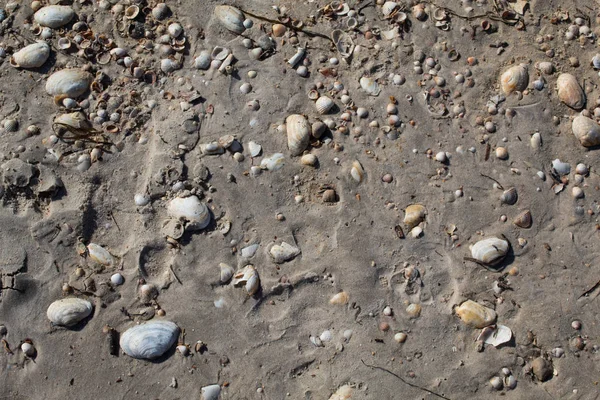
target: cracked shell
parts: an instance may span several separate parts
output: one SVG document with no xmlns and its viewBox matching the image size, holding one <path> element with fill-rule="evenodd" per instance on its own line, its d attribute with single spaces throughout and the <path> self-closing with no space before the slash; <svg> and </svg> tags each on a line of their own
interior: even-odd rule
<svg viewBox="0 0 600 400">
<path fill-rule="evenodd" d="M 582 115 L 578 115 L 580 116 L 575 117 L 572 123 L 572 130 L 574 135 L 580 142 L 584 147 L 592 147 L 600 145 L 600 126 L 594 120 Z"/>
<path fill-rule="evenodd" d="M 559 75 L 557 82 L 557 88 L 559 100 L 571 108 L 577 110 L 581 110 L 585 106 L 586 100 L 585 93 L 573 75 L 565 73 Z"/>
<path fill-rule="evenodd" d="M 54 96 L 63 96 L 71 98 L 77 98 L 87 91 L 93 79 L 92 75 L 89 73 L 80 69 L 72 68 L 74 69 L 63 69 L 52 74 L 47 80 L 45 88 L 47 93 Z"/>
<path fill-rule="evenodd" d="M 185 198 L 176 198 L 170 201 L 167 208 L 168 213 L 173 217 L 186 220 L 188 222 L 185 229 L 200 230 L 205 228 L 210 224 L 211 218 L 210 212 L 206 204 L 202 203 L 197 196 L 193 195 Z"/>
<path fill-rule="evenodd" d="M 501 75 L 500 82 L 501 87 L 502 91 L 506 94 L 510 94 L 516 91 L 522 91 L 526 89 L 528 85 L 529 79 L 528 71 L 526 67 L 522 65 L 517 65 L 512 67 L 507 70 Z"/>
<path fill-rule="evenodd" d="M 133 327 L 124 332 L 120 340 L 120 345 L 123 351 L 131 357 L 138 359 L 155 359 L 162 355 L 174 345 L 178 337 L 180 328 L 174 323 L 169 321 L 156 321 L 142 324 Z"/>
<path fill-rule="evenodd" d="M 243 33 L 246 29 L 243 23 L 245 19 L 243 12 L 236 8 L 232 6 L 224 5 L 220 5 L 215 7 L 214 14 L 217 18 L 223 27 L 234 33 L 239 34 Z"/>
<path fill-rule="evenodd" d="M 471 300 L 467 300 L 454 310 L 456 313 L 465 324 L 475 328 L 483 328 L 492 324 L 496 321 L 497 315 L 495 311 Z"/>
<path fill-rule="evenodd" d="M 13 55 L 10 59 L 10 63 L 13 67 L 27 69 L 40 67 L 48 60 L 50 53 L 50 48 L 46 42 L 38 42 L 27 46 L 15 53 Z"/>
<path fill-rule="evenodd" d="M 48 27 L 54 29 L 64 26 L 72 20 L 75 15 L 74 10 L 70 6 L 56 5 L 51 5 L 40 8 L 34 15 L 34 21 L 41 26 Z"/>
<path fill-rule="evenodd" d="M 288 147 L 292 156 L 300 155 L 308 146 L 311 133 L 311 127 L 309 124 L 307 119 L 302 115 L 296 114 L 289 115 L 286 120 L 286 126 L 288 142 Z"/>
<path fill-rule="evenodd" d="M 90 315 L 93 308 L 91 302 L 83 299 L 73 297 L 71 298 L 66 298 L 55 301 L 47 308 L 47 317 L 54 325 L 70 327 L 76 324 Z"/>
<path fill-rule="evenodd" d="M 421 223 L 425 218 L 426 212 L 426 208 L 419 204 L 408 205 L 405 211 L 404 223 L 411 229 Z"/>
<path fill-rule="evenodd" d="M 496 237 L 491 237 L 480 240 L 471 247 L 472 258 L 486 265 L 493 266 L 501 263 L 508 253 L 509 249 L 509 243 L 507 240 Z"/>
<path fill-rule="evenodd" d="M 258 273 L 256 269 L 253 265 L 248 265 L 243 268 L 235 273 L 233 277 L 232 283 L 234 287 L 239 287 L 244 286 L 249 295 L 253 295 L 257 292 L 260 287 L 260 282 Z"/>
</svg>

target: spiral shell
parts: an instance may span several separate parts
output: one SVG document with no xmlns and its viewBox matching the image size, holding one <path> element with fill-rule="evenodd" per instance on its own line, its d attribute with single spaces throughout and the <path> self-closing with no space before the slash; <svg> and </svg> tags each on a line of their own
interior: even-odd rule
<svg viewBox="0 0 600 400">
<path fill-rule="evenodd" d="M 501 87 L 502 91 L 506 94 L 510 94 L 515 91 L 522 91 L 526 89 L 528 85 L 529 79 L 528 71 L 526 67 L 522 65 L 517 65 L 512 67 L 507 70 L 501 75 L 500 82 Z"/>
<path fill-rule="evenodd" d="M 92 75 L 89 73 L 80 69 L 63 69 L 52 74 L 47 80 L 45 88 L 47 93 L 54 96 L 62 96 L 72 98 L 77 98 L 87 91 L 93 79 Z"/>
<path fill-rule="evenodd" d="M 65 25 L 71 21 L 75 15 L 74 10 L 70 6 L 54 5 L 50 5 L 40 8 L 34 15 L 34 21 L 41 26 L 48 27 L 54 29 L 61 27 Z"/>
<path fill-rule="evenodd" d="M 492 324 L 496 321 L 497 315 L 495 311 L 471 300 L 467 300 L 454 310 L 456 313 L 464 323 L 474 328 L 483 328 Z"/>
<path fill-rule="evenodd" d="M 588 147 L 592 147 L 600 145 L 600 126 L 594 120 L 582 115 L 578 115 L 580 116 L 575 117 L 572 123 L 572 129 L 573 133 L 583 146 Z"/>
<path fill-rule="evenodd" d="M 581 110 L 585 106 L 586 100 L 585 93 L 573 75 L 565 73 L 559 75 L 557 82 L 557 86 L 558 96 L 561 102 L 576 110 Z"/>
<path fill-rule="evenodd" d="M 38 42 L 27 46 L 15 53 L 13 55 L 10 59 L 10 64 L 17 68 L 23 68 L 25 69 L 41 67 L 47 60 L 50 54 L 50 48 L 46 42 Z"/>
<path fill-rule="evenodd" d="M 509 243 L 507 240 L 496 237 L 490 237 L 481 240 L 474 244 L 471 249 L 472 258 L 487 266 L 494 266 L 501 263 L 509 252 Z"/>
<path fill-rule="evenodd" d="M 91 302 L 78 298 L 72 297 L 58 300 L 52 303 L 47 310 L 47 318 L 55 325 L 70 327 L 76 324 L 90 315 L 93 308 Z"/>
<path fill-rule="evenodd" d="M 101 265 L 108 266 L 112 266 L 115 261 L 113 256 L 106 249 L 101 246 L 94 243 L 90 243 L 87 247 L 89 256 L 93 261 Z"/>
<path fill-rule="evenodd" d="M 235 273 L 233 277 L 232 283 L 234 287 L 239 287 L 244 286 L 249 295 L 253 295 L 257 292 L 260 287 L 260 282 L 258 273 L 256 269 L 253 265 L 248 265 L 243 268 Z"/>
<path fill-rule="evenodd" d="M 211 218 L 210 212 L 206 204 L 202 203 L 197 196 L 194 195 L 182 198 L 176 198 L 170 201 L 167 208 L 168 213 L 173 217 L 187 221 L 186 229 L 199 230 L 206 228 L 210 224 Z"/>
<path fill-rule="evenodd" d="M 311 131 L 311 127 L 307 119 L 302 115 L 294 114 L 287 117 L 286 124 L 288 143 L 288 147 L 292 156 L 300 155 L 307 147 L 309 143 Z"/>
<path fill-rule="evenodd" d="M 512 187 L 503 192 L 500 198 L 501 202 L 508 205 L 513 205 L 517 202 L 518 198 L 518 194 L 516 188 Z"/>
<path fill-rule="evenodd" d="M 357 183 L 361 183 L 363 180 L 365 176 L 365 172 L 362 166 L 359 161 L 354 161 L 350 170 L 350 173 L 352 177 Z"/>
<path fill-rule="evenodd" d="M 316 108 L 318 113 L 321 114 L 326 114 L 331 110 L 334 105 L 334 103 L 332 99 L 326 96 L 320 96 L 315 103 Z"/>
<path fill-rule="evenodd" d="M 516 217 L 513 221 L 513 223 L 517 226 L 522 228 L 527 229 L 531 227 L 533 222 L 531 213 L 529 210 L 525 210 Z"/>
<path fill-rule="evenodd" d="M 124 332 L 120 340 L 120 346 L 125 353 L 131 357 L 138 359 L 154 359 L 159 357 L 172 347 L 179 335 L 179 328 L 175 323 L 168 321 L 154 321 L 135 326 Z"/>
<path fill-rule="evenodd" d="M 411 229 L 421 223 L 425 218 L 426 212 L 426 208 L 422 205 L 418 204 L 408 205 L 405 211 L 404 223 Z"/>
<path fill-rule="evenodd" d="M 224 5 L 220 5 L 215 7 L 214 13 L 218 20 L 220 21 L 221 25 L 230 31 L 235 33 L 240 34 L 244 32 L 245 28 L 243 23 L 245 19 L 243 12 L 236 8 L 232 6 Z"/>
</svg>

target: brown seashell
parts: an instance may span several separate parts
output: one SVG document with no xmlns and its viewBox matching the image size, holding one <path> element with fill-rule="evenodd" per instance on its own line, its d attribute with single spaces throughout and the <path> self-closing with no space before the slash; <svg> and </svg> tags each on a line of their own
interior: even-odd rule
<svg viewBox="0 0 600 400">
<path fill-rule="evenodd" d="M 529 210 L 525 210 L 514 219 L 513 222 L 516 226 L 526 229 L 530 228 L 532 225 L 532 216 Z"/>
<path fill-rule="evenodd" d="M 328 189 L 323 192 L 322 200 L 326 203 L 333 203 L 338 201 L 338 198 L 336 193 L 335 190 L 331 189 Z"/>
<path fill-rule="evenodd" d="M 492 324 L 496 321 L 497 315 L 495 311 L 471 300 L 467 300 L 454 310 L 465 324 L 475 328 L 483 328 Z"/>
<path fill-rule="evenodd" d="M 570 74 L 564 73 L 559 75 L 557 82 L 557 86 L 558 96 L 561 102 L 576 110 L 581 110 L 585 106 L 586 100 L 585 94 L 574 76 Z"/>
<path fill-rule="evenodd" d="M 330 304 L 337 305 L 342 305 L 347 304 L 349 300 L 349 296 L 346 292 L 342 291 L 333 296 L 330 300 Z"/>
<path fill-rule="evenodd" d="M 500 83 L 502 91 L 506 94 L 510 94 L 516 91 L 522 91 L 526 89 L 528 85 L 529 79 L 528 71 L 526 67 L 522 65 L 517 65 L 510 68 L 504 72 L 501 76 Z"/>
<path fill-rule="evenodd" d="M 272 27 L 273 36 L 277 37 L 281 37 L 285 34 L 287 29 L 286 29 L 285 25 L 279 24 L 274 24 Z"/>
<path fill-rule="evenodd" d="M 417 204 L 413 204 L 406 207 L 405 214 L 404 223 L 411 229 L 416 226 L 420 224 L 425 218 L 426 213 L 426 209 L 423 205 Z"/>
<path fill-rule="evenodd" d="M 584 147 L 592 147 L 600 145 L 600 126 L 594 120 L 582 115 L 578 115 L 580 116 L 575 117 L 572 123 L 572 129 L 573 133 L 581 143 Z"/>
</svg>

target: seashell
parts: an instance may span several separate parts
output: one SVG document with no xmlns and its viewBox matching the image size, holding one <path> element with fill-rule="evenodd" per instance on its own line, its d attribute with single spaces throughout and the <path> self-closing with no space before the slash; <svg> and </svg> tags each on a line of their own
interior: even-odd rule
<svg viewBox="0 0 600 400">
<path fill-rule="evenodd" d="M 50 54 L 50 48 L 46 42 L 38 42 L 27 46 L 15 53 L 13 55 L 10 59 L 10 63 L 13 67 L 20 68 L 37 68 L 42 66 L 47 60 Z"/>
<path fill-rule="evenodd" d="M 202 400 L 218 400 L 220 394 L 221 388 L 218 384 L 215 384 L 207 386 L 201 388 Z"/>
<path fill-rule="evenodd" d="M 251 141 L 248 143 L 248 147 L 250 154 L 251 157 L 255 157 L 259 156 L 262 150 L 262 146 L 257 143 L 253 141 Z"/>
<path fill-rule="evenodd" d="M 543 73 L 547 75 L 549 75 L 553 73 L 554 71 L 554 65 L 550 62 L 540 62 L 536 64 L 536 68 Z"/>
<path fill-rule="evenodd" d="M 71 49 L 71 40 L 65 37 L 63 37 L 58 39 L 57 44 L 58 48 L 62 50 L 68 50 L 70 47 Z"/>
<path fill-rule="evenodd" d="M 565 73 L 558 75 L 557 84 L 557 88 L 559 100 L 571 108 L 578 110 L 582 109 L 585 105 L 586 101 L 585 93 L 573 75 Z"/>
<path fill-rule="evenodd" d="M 357 183 L 361 183 L 363 181 L 365 174 L 365 172 L 362 166 L 359 161 L 354 161 L 351 168 L 350 173 L 352 177 Z"/>
<path fill-rule="evenodd" d="M 408 205 L 405 211 L 404 223 L 411 229 L 421 223 L 425 218 L 426 212 L 426 208 L 419 204 Z"/>
<path fill-rule="evenodd" d="M 306 154 L 301 157 L 300 162 L 303 165 L 307 166 L 316 167 L 318 164 L 318 160 L 316 156 L 312 154 Z"/>
<path fill-rule="evenodd" d="M 234 270 L 230 265 L 224 263 L 220 263 L 219 265 L 220 271 L 220 282 L 224 284 L 230 281 L 233 276 L 235 271 Z"/>
<path fill-rule="evenodd" d="M 553 371 L 552 364 L 547 360 L 541 357 L 536 357 L 531 363 L 531 368 L 534 375 L 538 380 L 538 381 L 543 382 L 549 380 L 553 375 Z"/>
<path fill-rule="evenodd" d="M 55 325 L 70 327 L 76 324 L 89 316 L 92 312 L 93 307 L 90 301 L 78 298 L 73 297 L 69 298 L 66 298 L 55 301 L 47 308 L 47 318 Z"/>
<path fill-rule="evenodd" d="M 422 306 L 419 304 L 412 303 L 407 306 L 406 311 L 408 315 L 412 318 L 418 318 L 420 315 L 422 310 Z"/>
<path fill-rule="evenodd" d="M 542 140 L 541 136 L 539 132 L 536 132 L 531 136 L 530 141 L 531 146 L 534 150 L 538 150 L 540 149 L 542 144 Z"/>
<path fill-rule="evenodd" d="M 330 98 L 326 96 L 320 96 L 315 103 L 316 108 L 318 113 L 321 114 L 326 114 L 331 110 L 334 105 L 334 101 Z"/>
<path fill-rule="evenodd" d="M 413 16 L 414 16 L 417 20 L 422 21 L 426 19 L 427 15 L 424 8 L 422 4 L 417 4 L 419 5 L 413 6 L 412 11 Z"/>
<path fill-rule="evenodd" d="M 322 347 L 324 346 L 320 338 L 315 336 L 312 336 L 312 334 L 309 338 L 310 342 L 316 347 Z"/>
<path fill-rule="evenodd" d="M 517 65 L 512 67 L 507 70 L 501 75 L 500 82 L 501 87 L 502 91 L 506 94 L 510 94 L 516 91 L 522 91 L 526 89 L 528 85 L 529 79 L 528 71 L 526 67 L 522 65 Z"/>
<path fill-rule="evenodd" d="M 259 244 L 252 244 L 241 249 L 241 256 L 244 258 L 249 258 L 254 256 L 259 247 Z"/>
<path fill-rule="evenodd" d="M 274 24 L 272 27 L 272 32 L 273 36 L 277 37 L 281 37 L 286 33 L 287 29 L 284 24 Z"/>
<path fill-rule="evenodd" d="M 210 155 L 214 155 L 223 154 L 225 150 L 218 142 L 212 142 L 210 143 L 202 144 L 201 143 L 200 148 L 203 154 Z"/>
<path fill-rule="evenodd" d="M 330 300 L 330 304 L 337 305 L 342 305 L 347 304 L 349 300 L 349 296 L 346 292 L 342 291 L 333 296 Z"/>
<path fill-rule="evenodd" d="M 348 400 L 352 398 L 353 390 L 349 385 L 343 385 L 337 389 L 335 393 L 334 393 L 330 396 L 329 400 Z"/>
<path fill-rule="evenodd" d="M 36 351 L 35 347 L 29 342 L 25 342 L 21 344 L 21 351 L 28 357 L 32 357 L 35 355 Z"/>
<path fill-rule="evenodd" d="M 383 14 L 385 17 L 389 17 L 398 7 L 398 5 L 396 2 L 388 1 L 382 5 L 382 10 Z"/>
<path fill-rule="evenodd" d="M 43 7 L 37 11 L 34 15 L 34 21 L 41 26 L 48 27 L 54 29 L 61 27 L 65 25 L 71 21 L 75 15 L 74 11 L 71 7 L 67 6 L 57 5 L 51 5 Z"/>
<path fill-rule="evenodd" d="M 569 163 L 563 162 L 558 159 L 556 159 L 552 161 L 552 167 L 555 172 L 562 176 L 567 175 L 571 172 L 571 167 Z"/>
<path fill-rule="evenodd" d="M 311 129 L 307 119 L 303 115 L 293 114 L 286 118 L 286 126 L 288 142 L 288 147 L 292 156 L 300 155 L 308 146 L 309 144 Z"/>
<path fill-rule="evenodd" d="M 331 36 L 332 40 L 341 56 L 344 58 L 347 58 L 351 56 L 354 50 L 355 46 L 351 36 L 347 33 L 341 30 L 337 29 L 332 32 Z"/>
<path fill-rule="evenodd" d="M 124 11 L 124 17 L 127 19 L 132 20 L 136 18 L 139 14 L 140 10 L 139 6 L 135 5 L 132 5 L 127 7 Z"/>
<path fill-rule="evenodd" d="M 116 273 L 112 275 L 110 279 L 111 279 L 111 283 L 118 286 L 123 284 L 124 282 L 124 278 L 120 273 Z"/>
<path fill-rule="evenodd" d="M 155 321 L 138 325 L 131 328 L 124 332 L 120 340 L 120 346 L 125 353 L 131 357 L 138 359 L 154 359 L 161 356 L 174 345 L 178 337 L 180 329 L 175 323 L 168 321 Z"/>
<path fill-rule="evenodd" d="M 53 122 L 53 125 L 58 125 L 64 127 L 68 127 L 73 128 L 77 130 L 89 130 L 93 128 L 90 122 L 87 118 L 84 113 L 78 111 L 72 113 L 62 114 L 56 117 Z"/>
<path fill-rule="evenodd" d="M 515 376 L 514 375 L 510 375 L 506 377 L 505 376 L 504 383 L 505 387 L 510 390 L 515 389 L 517 385 L 517 380 Z"/>
<path fill-rule="evenodd" d="M 215 15 L 220 22 L 222 26 L 232 32 L 239 34 L 243 33 L 246 29 L 243 23 L 245 19 L 243 12 L 236 8 L 232 6 L 224 5 L 220 5 L 215 7 L 214 12 Z"/>
<path fill-rule="evenodd" d="M 98 264 L 105 266 L 111 266 L 114 264 L 115 260 L 113 256 L 106 249 L 101 246 L 94 243 L 90 243 L 87 247 L 88 254 L 91 259 Z"/>
<path fill-rule="evenodd" d="M 162 20 L 166 18 L 169 14 L 170 11 L 168 6 L 164 3 L 159 3 L 153 8 L 151 12 L 153 17 L 157 19 L 158 20 Z"/>
<path fill-rule="evenodd" d="M 172 38 L 178 38 L 183 32 L 183 27 L 178 23 L 172 23 L 167 27 L 167 31 Z"/>
<path fill-rule="evenodd" d="M 497 315 L 495 311 L 471 300 L 467 300 L 454 310 L 456 313 L 464 323 L 472 327 L 481 329 L 493 324 L 495 322 Z"/>
<path fill-rule="evenodd" d="M 503 382 L 501 378 L 497 376 L 493 376 L 489 381 L 491 386 L 496 390 L 502 390 L 503 386 Z"/>
<path fill-rule="evenodd" d="M 368 77 L 364 76 L 360 78 L 360 84 L 362 89 L 368 94 L 372 96 L 378 96 L 381 90 L 378 84 L 375 79 Z"/>
<path fill-rule="evenodd" d="M 248 265 L 243 268 L 235 273 L 233 277 L 232 283 L 234 287 L 239 287 L 244 286 L 249 295 L 254 295 L 258 290 L 260 286 L 259 276 L 257 271 L 253 265 Z"/>
<path fill-rule="evenodd" d="M 323 192 L 322 199 L 322 201 L 326 203 L 333 203 L 339 201 L 336 191 L 332 189 L 328 189 Z"/>
<path fill-rule="evenodd" d="M 207 206 L 199 200 L 197 196 L 193 195 L 188 197 L 179 197 L 170 201 L 167 208 L 167 212 L 172 216 L 178 219 L 187 220 L 186 229 L 199 230 L 206 228 L 210 224 L 211 218 L 210 212 Z"/>
<path fill-rule="evenodd" d="M 304 56 L 305 54 L 305 49 L 300 47 L 298 47 L 296 53 L 288 60 L 288 64 L 293 68 L 299 63 Z"/>
<path fill-rule="evenodd" d="M 573 133 L 583 146 L 588 147 L 592 147 L 600 145 L 600 127 L 594 120 L 582 115 L 578 115 L 580 116 L 575 117 L 572 123 L 572 129 Z"/>
<path fill-rule="evenodd" d="M 500 195 L 500 200 L 505 204 L 509 205 L 513 205 L 517 202 L 518 198 L 518 196 L 516 188 L 512 187 L 503 192 L 501 196 Z"/>
<path fill-rule="evenodd" d="M 75 69 L 63 69 L 52 74 L 47 80 L 45 88 L 47 93 L 54 96 L 60 96 L 73 98 L 77 98 L 86 92 L 93 80 L 93 76 L 89 73 L 80 69 L 73 68 Z"/>
<path fill-rule="evenodd" d="M 519 227 L 526 229 L 530 228 L 532 225 L 532 216 L 529 210 L 525 210 L 527 211 L 524 211 L 516 217 L 513 221 L 514 224 Z"/>
<path fill-rule="evenodd" d="M 481 240 L 471 246 L 471 253 L 473 260 L 480 263 L 485 266 L 495 266 L 501 263 L 507 255 L 509 250 L 509 242 L 502 238 L 494 237 L 490 237 Z"/>
<path fill-rule="evenodd" d="M 300 249 L 285 242 L 282 242 L 281 245 L 274 244 L 270 249 L 269 253 L 274 262 L 278 264 L 283 263 L 290 260 L 294 258 L 301 253 Z"/>
<path fill-rule="evenodd" d="M 19 126 L 19 122 L 15 119 L 9 118 L 4 121 L 3 124 L 4 129 L 8 132 L 15 132 L 18 130 Z"/>
<path fill-rule="evenodd" d="M 323 342 L 328 342 L 332 340 L 333 338 L 333 336 L 330 330 L 324 330 L 319 337 L 319 339 Z"/>
<path fill-rule="evenodd" d="M 268 157 L 263 158 L 261 161 L 260 167 L 267 170 L 272 171 L 278 170 L 282 168 L 285 164 L 284 154 L 280 153 L 276 153 Z"/>
<path fill-rule="evenodd" d="M 242 83 L 242 85 L 240 87 L 240 92 L 243 94 L 247 94 L 251 92 L 252 88 L 251 84 L 247 83 Z"/>
<path fill-rule="evenodd" d="M 176 70 L 181 68 L 181 67 L 180 63 L 173 59 L 169 58 L 166 58 L 161 60 L 160 64 L 160 68 L 162 72 L 166 73 L 170 73 Z"/>
<path fill-rule="evenodd" d="M 502 344 L 509 342 L 512 338 L 513 334 L 510 328 L 503 325 L 498 325 L 494 328 L 490 327 L 485 327 L 480 334 L 477 339 L 479 341 L 483 341 L 484 343 L 492 345 L 496 347 Z"/>
<path fill-rule="evenodd" d="M 592 58 L 591 63 L 594 69 L 600 69 L 600 54 L 597 54 Z"/>
</svg>

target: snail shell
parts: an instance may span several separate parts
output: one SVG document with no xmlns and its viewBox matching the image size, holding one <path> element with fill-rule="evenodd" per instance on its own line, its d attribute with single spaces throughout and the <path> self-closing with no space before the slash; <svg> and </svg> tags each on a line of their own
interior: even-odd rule
<svg viewBox="0 0 600 400">
<path fill-rule="evenodd" d="M 110 266 L 114 264 L 114 258 L 106 249 L 99 245 L 91 243 L 87 247 L 89 256 L 93 261 L 101 265 Z"/>
<path fill-rule="evenodd" d="M 580 110 L 585 106 L 586 100 L 585 94 L 574 76 L 570 74 L 564 73 L 558 76 L 557 83 L 558 96 L 561 102 L 576 110 Z"/>
<path fill-rule="evenodd" d="M 123 351 L 131 357 L 138 359 L 154 359 L 164 354 L 176 341 L 179 334 L 179 328 L 175 323 L 168 321 L 154 321 L 135 326 L 124 332 L 120 340 L 120 345 Z"/>
<path fill-rule="evenodd" d="M 504 72 L 501 76 L 500 83 L 502 91 L 506 94 L 510 94 L 515 91 L 522 91 L 526 89 L 528 85 L 529 79 L 528 71 L 526 67 L 522 65 L 517 65 L 510 68 Z"/>
<path fill-rule="evenodd" d="M 45 88 L 48 94 L 55 96 L 62 96 L 72 98 L 77 98 L 87 91 L 93 79 L 92 75 L 89 73 L 80 69 L 63 69 L 52 74 L 47 80 Z"/>
<path fill-rule="evenodd" d="M 38 42 L 27 46 L 15 53 L 13 55 L 10 59 L 10 64 L 15 67 L 28 69 L 29 68 L 37 68 L 42 66 L 47 60 L 50 54 L 50 48 L 46 42 Z"/>
<path fill-rule="evenodd" d="M 232 283 L 234 287 L 239 287 L 244 286 L 249 295 L 254 295 L 258 290 L 260 286 L 260 282 L 258 273 L 256 269 L 253 265 L 248 265 L 236 272 L 233 278 Z"/>
<path fill-rule="evenodd" d="M 404 223 L 411 229 L 419 224 L 424 220 L 426 213 L 426 208 L 422 205 L 418 204 L 414 204 L 408 206 L 405 211 Z"/>
<path fill-rule="evenodd" d="M 357 183 L 361 183 L 363 181 L 365 174 L 365 172 L 362 166 L 359 161 L 354 161 L 351 168 L 350 173 L 352 177 Z"/>
<path fill-rule="evenodd" d="M 587 147 L 591 147 L 600 145 L 600 127 L 594 120 L 582 115 L 578 115 L 580 116 L 575 117 L 572 123 L 572 129 L 573 133 L 583 146 Z"/>
<path fill-rule="evenodd" d="M 210 224 L 211 218 L 210 212 L 207 206 L 199 200 L 197 196 L 193 195 L 185 198 L 176 198 L 170 201 L 167 210 L 170 215 L 178 219 L 185 219 L 188 223 L 185 227 L 194 230 L 200 230 L 205 228 Z"/>
<path fill-rule="evenodd" d="M 67 6 L 57 5 L 51 5 L 40 8 L 34 15 L 34 21 L 41 26 L 48 27 L 54 29 L 61 27 L 65 25 L 71 21 L 75 15 L 74 11 L 71 7 Z"/>
<path fill-rule="evenodd" d="M 495 322 L 497 315 L 495 311 L 471 300 L 467 300 L 455 309 L 456 314 L 460 317 L 463 322 L 468 325 L 475 328 L 483 328 L 492 324 Z"/>
<path fill-rule="evenodd" d="M 236 8 L 232 6 L 224 5 L 220 5 L 215 7 L 214 13 L 215 15 L 222 25 L 224 27 L 230 31 L 239 34 L 243 33 L 246 28 L 245 28 L 243 23 L 245 19 L 243 12 Z"/>
<path fill-rule="evenodd" d="M 333 296 L 330 300 L 330 304 L 338 305 L 342 305 L 347 304 L 349 300 L 349 296 L 346 292 L 342 291 Z"/>
<path fill-rule="evenodd" d="M 52 303 L 47 310 L 47 318 L 55 325 L 70 327 L 76 324 L 90 315 L 93 308 L 91 302 L 78 298 L 72 297 L 58 300 Z"/>
<path fill-rule="evenodd" d="M 220 263 L 219 265 L 220 271 L 220 282 L 224 284 L 228 282 L 233 277 L 234 273 L 234 268 L 229 265 L 224 263 Z"/>
<path fill-rule="evenodd" d="M 516 188 L 512 187 L 503 192 L 500 198 L 501 202 L 508 205 L 513 205 L 517 202 L 518 198 L 518 196 Z"/>
<path fill-rule="evenodd" d="M 492 266 L 496 265 L 502 262 L 508 253 L 509 249 L 509 243 L 507 240 L 496 237 L 490 237 L 481 240 L 474 244 L 471 249 L 472 258 L 480 262 L 485 265 Z"/>
<path fill-rule="evenodd" d="M 529 210 L 525 210 L 516 217 L 513 221 L 514 224 L 519 227 L 526 229 L 530 228 L 532 225 L 532 216 L 530 211 Z"/>
<path fill-rule="evenodd" d="M 316 108 L 318 113 L 321 114 L 326 114 L 330 111 L 334 104 L 333 100 L 330 98 L 326 96 L 320 96 L 315 103 Z"/>
<path fill-rule="evenodd" d="M 311 127 L 308 122 L 308 120 L 302 115 L 294 114 L 287 117 L 286 121 L 286 125 L 288 141 L 288 147 L 292 156 L 300 155 L 307 147 L 309 143 L 311 132 Z"/>
<path fill-rule="evenodd" d="M 279 264 L 288 261 L 292 259 L 301 253 L 300 249 L 285 242 L 282 242 L 281 245 L 274 244 L 270 249 L 269 253 L 274 262 Z"/>
</svg>

